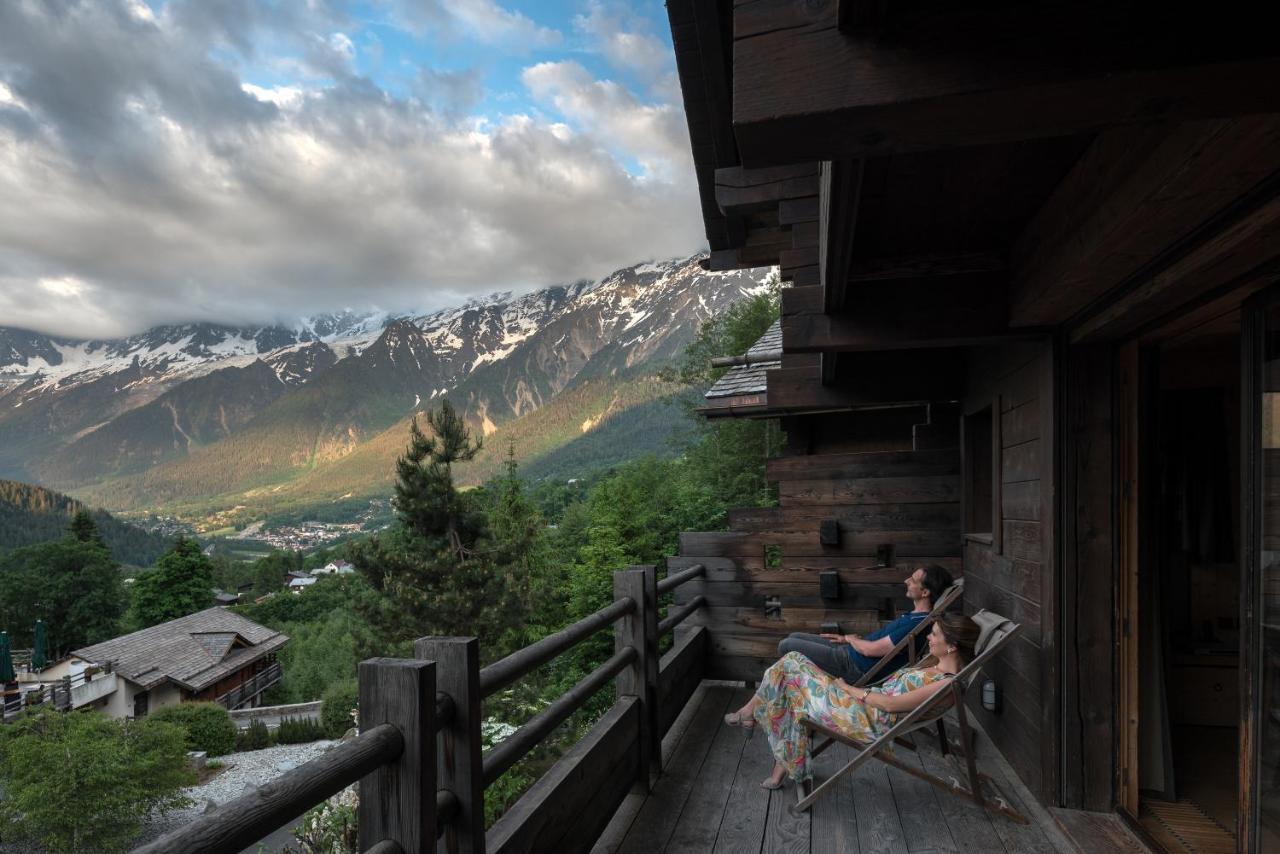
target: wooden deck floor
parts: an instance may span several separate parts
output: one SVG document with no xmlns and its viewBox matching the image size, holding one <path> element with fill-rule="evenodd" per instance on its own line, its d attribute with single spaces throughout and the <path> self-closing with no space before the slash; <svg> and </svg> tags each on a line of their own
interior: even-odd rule
<svg viewBox="0 0 1280 854">
<path fill-rule="evenodd" d="M 763 734 L 748 741 L 741 730 L 722 725 L 722 715 L 747 701 L 749 689 L 704 682 L 664 744 L 664 774 L 647 797 L 634 794 L 624 803 L 595 847 L 593 854 L 655 854 L 659 852 L 794 852 L 800 854 L 941 854 L 945 852 L 1004 852 L 1011 854 L 1056 854 L 1075 851 L 1050 818 L 1012 780 L 1008 766 L 979 745 L 979 762 L 1033 824 L 1019 825 L 945 793 L 897 769 L 875 761 L 845 778 L 837 792 L 816 803 L 810 815 L 793 816 L 786 807 L 797 798 L 794 785 L 772 793 L 758 787 L 768 774 L 773 763 Z M 839 744 L 819 757 L 814 774 L 821 780 L 852 757 L 848 749 Z M 942 757 L 934 750 L 898 751 L 898 756 L 938 772 Z"/>
</svg>

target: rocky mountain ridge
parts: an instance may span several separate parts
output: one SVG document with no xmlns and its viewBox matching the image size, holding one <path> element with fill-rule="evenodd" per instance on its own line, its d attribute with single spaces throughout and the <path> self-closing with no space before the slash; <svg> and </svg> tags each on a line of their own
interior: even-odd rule
<svg viewBox="0 0 1280 854">
<path fill-rule="evenodd" d="M 622 383 L 677 355 L 704 319 L 762 286 L 767 270 L 707 273 L 694 258 L 634 265 L 595 281 L 548 288 L 517 296 L 502 292 L 436 312 L 399 316 L 352 312 L 308 319 L 293 326 L 238 328 L 204 324 L 173 325 L 116 341 L 68 341 L 11 329 L 0 330 L 0 474 L 75 491 L 89 488 L 96 499 L 114 510 L 113 494 L 128 494 L 133 507 L 149 498 L 190 498 L 193 489 L 222 495 L 287 483 L 339 459 L 447 393 L 479 431 L 490 434 L 501 423 L 530 414 L 581 382 Z"/>
</svg>

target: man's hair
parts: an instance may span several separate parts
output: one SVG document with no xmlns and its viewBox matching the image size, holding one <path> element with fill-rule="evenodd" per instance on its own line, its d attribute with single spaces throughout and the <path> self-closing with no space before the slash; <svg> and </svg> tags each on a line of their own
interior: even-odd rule
<svg viewBox="0 0 1280 854">
<path fill-rule="evenodd" d="M 936 563 L 923 566 L 924 576 L 922 584 L 928 594 L 931 606 L 936 606 L 942 595 L 954 582 L 952 575 L 944 568 Z"/>
</svg>

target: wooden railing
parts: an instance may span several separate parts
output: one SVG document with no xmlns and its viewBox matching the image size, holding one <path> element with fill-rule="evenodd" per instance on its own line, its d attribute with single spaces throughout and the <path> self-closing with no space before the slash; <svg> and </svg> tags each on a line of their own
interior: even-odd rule
<svg viewBox="0 0 1280 854">
<path fill-rule="evenodd" d="M 272 662 L 269 666 L 229 691 L 218 697 L 214 700 L 229 710 L 235 710 L 252 701 L 282 678 L 282 668 L 279 662 Z"/>
<path fill-rule="evenodd" d="M 21 693 L 3 694 L 3 702 L 0 706 L 0 722 L 11 720 L 21 713 L 24 709 L 48 705 L 58 710 L 68 710 L 74 707 L 73 690 L 96 679 L 107 677 L 113 673 L 114 663 L 109 661 L 98 667 L 90 667 L 76 674 L 37 683 L 37 687 Z"/>
<path fill-rule="evenodd" d="M 354 781 L 359 781 L 359 847 L 363 852 L 431 852 L 439 845 L 457 854 L 587 850 L 631 789 L 647 789 L 660 769 L 661 740 L 701 680 L 708 646 L 704 627 L 681 631 L 671 649 L 659 659 L 658 638 L 673 631 L 697 609 L 693 600 L 659 622 L 658 597 L 704 572 L 695 566 L 657 582 L 653 566 L 615 571 L 613 604 L 482 669 L 476 638 L 424 638 L 415 642 L 415 660 L 377 659 L 362 662 L 359 669 L 360 735 L 262 787 L 139 849 L 134 854 L 239 852 Z M 480 725 L 484 700 L 607 627 L 614 626 L 614 655 L 488 752 L 482 752 Z M 617 701 L 586 734 L 485 833 L 484 789 L 523 758 L 612 679 L 616 684 Z"/>
</svg>

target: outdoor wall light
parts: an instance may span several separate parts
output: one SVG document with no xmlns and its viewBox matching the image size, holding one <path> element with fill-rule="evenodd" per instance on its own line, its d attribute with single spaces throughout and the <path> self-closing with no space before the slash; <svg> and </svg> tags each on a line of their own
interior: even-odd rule
<svg viewBox="0 0 1280 854">
<path fill-rule="evenodd" d="M 991 712 L 998 713 L 1001 708 L 1001 693 L 997 684 L 994 680 L 986 680 L 982 685 L 981 696 L 981 700 L 983 708 Z"/>
</svg>

